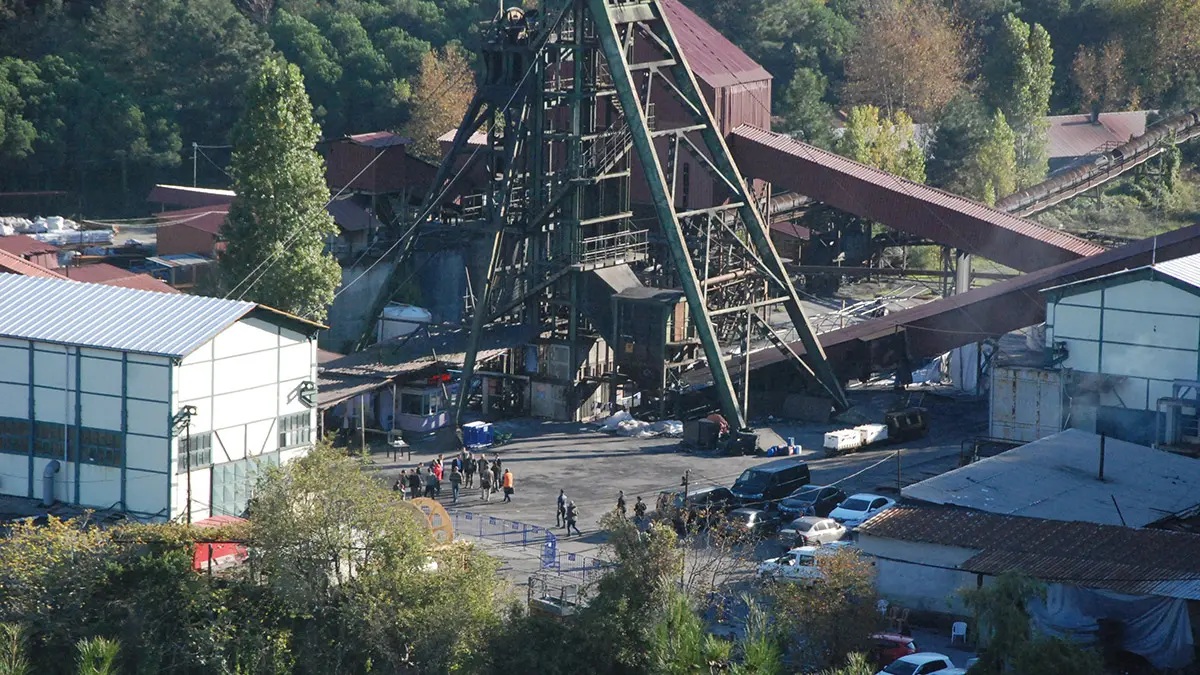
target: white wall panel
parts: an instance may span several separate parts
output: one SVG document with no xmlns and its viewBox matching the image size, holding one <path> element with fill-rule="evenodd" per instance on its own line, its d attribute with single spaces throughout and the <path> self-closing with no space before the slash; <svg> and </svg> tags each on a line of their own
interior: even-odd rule
<svg viewBox="0 0 1200 675">
<path fill-rule="evenodd" d="M 1138 377 L 1129 377 L 1114 385 L 1113 391 L 1103 393 L 1099 396 L 1098 405 L 1143 410 L 1147 409 L 1147 379 Z M 1149 402 L 1149 408 L 1153 408 L 1155 403 Z"/>
<path fill-rule="evenodd" d="M 214 340 L 210 340 L 182 359 L 182 364 L 186 366 L 195 363 L 212 360 Z"/>
<path fill-rule="evenodd" d="M 306 335 L 300 332 L 281 326 L 277 328 L 281 339 L 280 346 L 289 346 L 295 344 L 312 344 L 308 339 Z"/>
<path fill-rule="evenodd" d="M 29 410 L 28 399 L 28 385 L 6 384 L 0 383 L 0 416 L 27 418 Z"/>
<path fill-rule="evenodd" d="M 21 347 L 0 345 L 0 380 L 19 383 L 27 383 L 29 375 L 29 354 L 28 347 Z"/>
<path fill-rule="evenodd" d="M 1138 376 L 1164 380 L 1185 379 L 1195 379 L 1197 368 L 1197 353 L 1142 346 L 1121 345 L 1106 343 L 1102 355 L 1101 372 L 1114 375 Z"/>
<path fill-rule="evenodd" d="M 75 402 L 74 392 L 66 392 L 62 390 L 50 389 L 42 387 L 35 387 L 34 393 L 35 401 L 35 416 L 38 421 L 61 424 L 65 423 L 74 424 Z"/>
<path fill-rule="evenodd" d="M 175 383 L 180 401 L 189 401 L 212 395 L 213 381 L 212 363 L 208 361 L 186 364 L 175 369 Z"/>
<path fill-rule="evenodd" d="M 280 455 L 281 459 L 281 464 L 286 464 L 308 454 L 310 448 L 304 447 L 299 447 L 281 451 Z"/>
<path fill-rule="evenodd" d="M 28 341 L 5 337 L 0 337 L 0 347 L 15 347 L 23 349 L 27 349 L 29 343 Z"/>
<path fill-rule="evenodd" d="M 121 431 L 121 399 L 116 397 L 93 394 L 83 393 L 81 397 L 81 422 L 82 426 L 117 431 Z"/>
<path fill-rule="evenodd" d="M 97 465 L 81 464 L 79 468 L 80 483 L 79 490 L 79 501 L 81 505 L 104 509 L 111 507 L 121 500 L 121 470 L 117 468 Z"/>
<path fill-rule="evenodd" d="M 74 388 L 74 359 L 65 355 L 61 348 L 54 351 L 54 346 L 38 343 L 34 358 L 34 376 L 37 384 L 52 387 L 64 388 L 69 372 L 71 387 Z"/>
<path fill-rule="evenodd" d="M 214 359 L 221 359 L 231 356 L 267 350 L 275 348 L 278 343 L 277 329 L 274 325 L 255 319 L 245 319 L 231 326 L 214 338 Z"/>
<path fill-rule="evenodd" d="M 137 433 L 161 436 L 167 436 L 169 431 L 169 411 L 166 403 L 155 403 L 143 401 L 128 400 L 128 430 Z"/>
<path fill-rule="evenodd" d="M 71 474 L 68 465 L 60 460 L 53 460 L 46 458 L 34 457 L 33 464 L 34 488 L 33 493 L 35 499 L 43 499 L 43 474 L 46 466 L 52 461 L 59 461 L 60 469 L 53 477 L 53 495 L 56 500 L 69 503 L 74 500 L 74 485 L 70 482 Z"/>
<path fill-rule="evenodd" d="M 168 463 L 168 439 L 140 436 L 129 434 L 126 438 L 126 464 L 127 468 L 164 472 L 174 470 Z"/>
<path fill-rule="evenodd" d="M 212 468 L 196 469 L 191 472 L 191 503 L 193 521 L 204 519 L 210 515 L 211 484 Z M 173 514 L 181 514 L 185 513 L 188 486 L 186 473 L 181 473 L 176 476 L 173 483 Z"/>
<path fill-rule="evenodd" d="M 213 440 L 212 457 L 214 463 L 221 463 L 243 459 L 246 455 L 246 430 L 244 425 L 215 431 Z"/>
<path fill-rule="evenodd" d="M 276 422 L 273 418 L 268 420 L 247 424 L 247 456 L 251 457 L 276 450 L 278 446 L 278 438 L 275 432 Z"/>
<path fill-rule="evenodd" d="M 1095 290 L 1082 293 L 1066 296 L 1061 299 L 1061 303 L 1080 306 L 1099 307 L 1101 304 L 1101 290 Z"/>
<path fill-rule="evenodd" d="M 170 392 L 169 387 L 170 369 L 165 367 L 132 362 L 132 357 L 127 366 L 128 383 L 127 388 L 127 395 L 131 397 L 159 401 L 168 401 Z"/>
<path fill-rule="evenodd" d="M 23 497 L 27 496 L 28 460 L 27 456 L 4 453 L 0 453 L 0 494 L 14 495 Z"/>
<path fill-rule="evenodd" d="M 266 418 L 273 418 L 276 413 L 276 384 L 272 384 L 240 392 L 220 395 L 212 398 L 214 428 L 222 429 Z"/>
<path fill-rule="evenodd" d="M 313 355 L 313 351 L 310 343 L 302 343 L 284 347 L 280 351 L 280 379 L 309 379 L 311 375 L 311 370 Z"/>
<path fill-rule="evenodd" d="M 207 432 L 212 430 L 212 412 L 211 398 L 198 398 L 194 399 L 177 399 L 176 406 L 176 410 L 182 410 L 184 405 L 191 405 L 195 407 L 195 412 L 192 417 L 190 427 L 192 434 Z"/>
<path fill-rule="evenodd" d="M 300 400 L 297 393 L 302 382 L 307 380 L 312 381 L 308 378 L 299 378 L 281 382 L 278 384 L 279 416 L 311 410 Z"/>
<path fill-rule="evenodd" d="M 214 362 L 214 396 L 276 382 L 278 378 L 277 365 L 277 352 L 268 352 L 221 358 Z"/>
<path fill-rule="evenodd" d="M 1065 305 L 1060 303 L 1056 308 L 1054 326 L 1056 339 L 1061 340 L 1075 338 L 1097 340 L 1100 336 L 1100 321 L 1101 313 L 1099 309 Z"/>
<path fill-rule="evenodd" d="M 1104 293 L 1104 308 L 1122 309 L 1137 311 L 1187 315 L 1200 315 L 1200 297 L 1165 282 L 1144 280 L 1108 287 Z"/>
<path fill-rule="evenodd" d="M 1068 358 L 1063 362 L 1063 367 L 1091 373 L 1100 372 L 1099 365 L 1100 343 L 1066 339 L 1068 354 Z"/>
<path fill-rule="evenodd" d="M 122 362 L 83 356 L 80 361 L 80 387 L 81 391 L 121 396 L 122 388 Z"/>
<path fill-rule="evenodd" d="M 1190 316 L 1189 317 L 1105 309 L 1103 331 L 1105 340 L 1133 344 L 1195 350 L 1200 346 L 1200 317 Z"/>
<path fill-rule="evenodd" d="M 151 514 L 157 513 L 167 507 L 169 476 L 131 470 L 127 470 L 126 502 L 128 510 Z"/>
</svg>

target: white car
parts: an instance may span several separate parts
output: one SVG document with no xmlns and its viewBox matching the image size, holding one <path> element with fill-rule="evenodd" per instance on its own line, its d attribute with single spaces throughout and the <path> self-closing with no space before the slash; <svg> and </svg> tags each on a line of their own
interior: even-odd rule
<svg viewBox="0 0 1200 675">
<path fill-rule="evenodd" d="M 844 537 L 847 529 L 832 519 L 809 516 L 805 516 L 796 519 L 780 530 L 780 537 L 787 542 L 794 542 L 795 546 L 823 545 L 839 541 Z"/>
<path fill-rule="evenodd" d="M 816 565 L 816 556 L 819 549 L 813 546 L 805 546 L 791 549 L 782 556 L 764 561 L 759 565 L 757 573 L 760 578 L 770 580 L 778 580 L 782 579 L 800 581 L 804 580 L 811 581 L 819 580 L 823 575 Z"/>
<path fill-rule="evenodd" d="M 923 652 L 904 656 L 898 659 L 875 675 L 930 675 L 954 667 L 950 658 L 943 654 L 932 652 Z"/>
<path fill-rule="evenodd" d="M 856 527 L 877 514 L 896 505 L 895 500 L 869 493 L 861 493 L 851 496 L 830 513 L 829 517 L 849 528 Z"/>
</svg>

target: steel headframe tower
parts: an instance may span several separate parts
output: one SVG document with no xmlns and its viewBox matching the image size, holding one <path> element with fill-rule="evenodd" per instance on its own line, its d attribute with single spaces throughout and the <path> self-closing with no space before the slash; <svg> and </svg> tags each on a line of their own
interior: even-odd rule
<svg viewBox="0 0 1200 675">
<path fill-rule="evenodd" d="M 595 330 L 580 312 L 580 274 L 608 266 L 628 263 L 655 286 L 683 289 L 690 319 L 689 333 L 702 347 L 724 415 L 740 429 L 746 426 L 748 360 L 737 387 L 726 365 L 727 358 L 747 358 L 752 342 L 764 339 L 785 352 L 799 369 L 816 379 L 839 408 L 846 408 L 845 396 L 799 304 L 797 294 L 771 242 L 756 200 L 737 168 L 657 0 L 564 0 L 542 3 L 542 10 L 511 8 L 497 16 L 482 51 L 482 81 L 432 185 L 430 203 L 437 207 L 421 230 L 457 228 L 462 236 L 484 237 L 490 255 L 481 290 L 477 292 L 455 419 L 456 425 L 473 376 L 480 335 L 489 324 L 518 323 L 541 326 L 571 345 L 571 365 L 580 362 L 573 350 L 579 334 Z M 719 206 L 690 209 L 679 191 L 682 157 L 709 173 L 724 198 Z M 636 229 L 630 205 L 630 179 L 635 152 L 651 196 L 654 228 Z M 684 111 L 682 124 L 654 119 L 652 95 L 669 97 Z M 787 317 L 806 349 L 804 359 L 793 352 L 774 326 Z M 482 168 L 487 182 L 473 193 L 455 185 Z M 452 194 L 465 194 L 452 205 L 441 203 Z"/>
</svg>

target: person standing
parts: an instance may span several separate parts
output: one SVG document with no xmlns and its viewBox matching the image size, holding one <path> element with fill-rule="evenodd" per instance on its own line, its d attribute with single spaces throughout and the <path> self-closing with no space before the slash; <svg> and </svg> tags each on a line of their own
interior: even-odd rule
<svg viewBox="0 0 1200 675">
<path fill-rule="evenodd" d="M 439 481 L 443 478 L 444 464 L 440 454 L 438 458 L 432 465 L 431 472 L 436 476 Z"/>
<path fill-rule="evenodd" d="M 486 502 L 490 502 L 491 483 L 492 483 L 490 470 L 485 470 L 480 472 L 480 484 L 481 494 L 480 499 Z"/>
<path fill-rule="evenodd" d="M 457 466 L 452 466 L 449 478 L 452 494 L 452 503 L 457 503 L 462 480 L 462 475 Z"/>
<path fill-rule="evenodd" d="M 565 490 L 560 489 L 560 493 L 557 499 L 556 518 L 556 527 L 564 527 L 566 522 L 566 505 L 568 500 L 565 495 Z"/>
<path fill-rule="evenodd" d="M 490 471 L 489 464 L 485 457 L 482 453 L 476 461 L 477 469 L 481 482 L 485 474 L 489 474 L 489 485 L 490 483 Z"/>
<path fill-rule="evenodd" d="M 494 492 L 499 490 L 501 486 L 502 474 L 501 463 L 498 455 L 491 465 L 492 481 L 492 491 Z"/>
<path fill-rule="evenodd" d="M 405 479 L 404 473 L 406 471 L 402 470 L 399 476 L 396 480 L 392 487 L 393 492 L 403 492 L 402 484 Z"/>
<path fill-rule="evenodd" d="M 471 452 L 467 449 L 463 449 L 463 462 L 465 478 L 464 487 L 471 488 L 474 483 L 474 477 L 476 473 L 477 467 Z"/>
<path fill-rule="evenodd" d="M 634 508 L 635 517 L 635 521 L 640 522 L 645 520 L 647 506 L 640 495 L 637 496 Z"/>
<path fill-rule="evenodd" d="M 514 477 L 510 470 L 505 469 L 502 478 L 502 484 L 504 495 L 503 501 L 507 503 L 512 501 L 511 497 L 514 492 Z"/>
<path fill-rule="evenodd" d="M 578 511 L 574 502 L 570 501 L 566 509 L 567 536 L 570 536 L 571 529 L 575 529 L 575 532 L 581 536 L 582 534 L 577 526 Z"/>
<path fill-rule="evenodd" d="M 621 517 L 623 519 L 627 517 L 626 501 L 624 495 L 623 490 L 620 490 L 619 493 L 616 506 L 616 509 Z"/>
<path fill-rule="evenodd" d="M 425 498 L 435 498 L 436 484 L 437 477 L 433 470 L 433 467 L 427 467 L 424 479 L 425 483 L 424 494 Z"/>
<path fill-rule="evenodd" d="M 421 495 L 422 485 L 419 468 L 415 468 L 408 476 L 408 485 L 411 499 L 416 499 Z"/>
</svg>

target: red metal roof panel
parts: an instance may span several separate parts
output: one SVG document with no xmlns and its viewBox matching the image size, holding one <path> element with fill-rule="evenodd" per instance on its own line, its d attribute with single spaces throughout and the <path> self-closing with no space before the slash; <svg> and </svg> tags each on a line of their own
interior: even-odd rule
<svg viewBox="0 0 1200 675">
<path fill-rule="evenodd" d="M 1045 118 L 1049 125 L 1047 131 L 1047 149 L 1049 158 L 1078 157 L 1090 155 L 1106 144 L 1120 145 L 1126 143 L 1132 138 L 1144 134 L 1146 129 L 1148 111 L 1132 111 L 1104 113 L 1100 114 L 1098 123 L 1092 123 L 1090 115 L 1070 115 L 1052 116 Z"/>
<path fill-rule="evenodd" d="M 678 0 L 659 0 L 667 21 L 696 77 L 714 88 L 726 87 L 731 85 L 771 79 L 771 75 L 761 66 L 709 24 Z"/>
<path fill-rule="evenodd" d="M 404 137 L 390 131 L 378 131 L 347 136 L 346 139 L 357 144 L 378 149 L 411 143 L 411 138 Z"/>
<path fill-rule="evenodd" d="M 43 242 L 24 234 L 16 234 L 7 236 L 0 236 L 0 249 L 19 256 L 35 255 L 45 253 L 56 253 L 60 251 L 59 247 L 47 242 Z"/>
<path fill-rule="evenodd" d="M 32 277 L 66 279 L 61 274 L 37 265 L 7 251 L 0 250 L 0 272 Z"/>
</svg>

